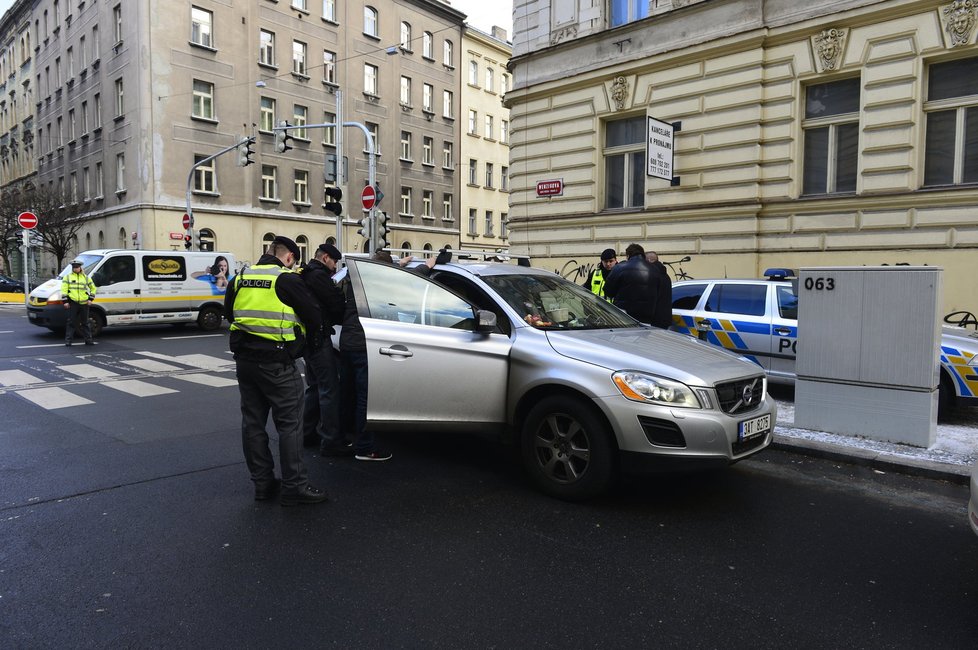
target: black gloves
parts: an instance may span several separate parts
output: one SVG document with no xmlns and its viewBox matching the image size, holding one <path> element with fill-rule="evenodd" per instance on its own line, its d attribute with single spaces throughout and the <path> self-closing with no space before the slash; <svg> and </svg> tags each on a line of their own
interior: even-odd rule
<svg viewBox="0 0 978 650">
<path fill-rule="evenodd" d="M 452 258 L 452 251 L 446 248 L 439 249 L 439 253 L 435 260 L 435 264 L 446 264 L 450 262 Z"/>
</svg>

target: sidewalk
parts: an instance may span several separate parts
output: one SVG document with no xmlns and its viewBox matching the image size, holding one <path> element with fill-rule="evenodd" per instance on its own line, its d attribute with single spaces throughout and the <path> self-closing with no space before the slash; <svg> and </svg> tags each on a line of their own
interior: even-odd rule
<svg viewBox="0 0 978 650">
<path fill-rule="evenodd" d="M 927 449 L 911 446 L 825 432 L 813 431 L 794 427 L 794 403 L 778 398 L 779 412 L 772 447 L 799 453 L 871 467 L 880 471 L 897 472 L 967 484 L 973 466 L 978 458 L 978 408 L 961 408 L 946 421 L 939 423 L 934 445 Z"/>
</svg>

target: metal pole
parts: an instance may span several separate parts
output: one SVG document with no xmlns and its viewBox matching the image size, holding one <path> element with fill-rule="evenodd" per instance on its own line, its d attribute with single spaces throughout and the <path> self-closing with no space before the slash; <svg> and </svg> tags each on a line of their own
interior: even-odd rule
<svg viewBox="0 0 978 650">
<path fill-rule="evenodd" d="M 335 122 L 338 126 L 335 129 L 336 161 L 336 184 L 343 193 L 347 197 L 347 188 L 343 174 L 343 162 L 344 158 L 343 139 L 343 129 L 341 125 L 343 124 L 342 113 L 342 93 L 338 88 L 335 92 L 336 98 L 336 113 Z M 336 215 L 336 247 L 339 251 L 343 252 L 343 219 L 342 215 Z M 346 203 L 349 205 L 349 198 Z M 327 164 L 325 160 L 323 165 Z"/>
<path fill-rule="evenodd" d="M 25 308 L 29 303 L 30 286 L 29 283 L 29 229 L 22 229 L 23 257 L 24 267 L 23 272 L 25 296 Z"/>
</svg>

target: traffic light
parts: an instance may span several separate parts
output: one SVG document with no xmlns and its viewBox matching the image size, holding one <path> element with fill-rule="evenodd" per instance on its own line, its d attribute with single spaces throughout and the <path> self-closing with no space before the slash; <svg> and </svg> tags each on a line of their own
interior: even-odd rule
<svg viewBox="0 0 978 650">
<path fill-rule="evenodd" d="M 377 243 L 376 248 L 388 248 L 390 245 L 387 240 L 387 236 L 389 231 L 387 224 L 389 219 L 389 215 L 385 212 L 376 211 L 376 231 Z"/>
<path fill-rule="evenodd" d="M 328 184 L 335 184 L 337 181 L 338 170 L 337 155 L 334 153 L 326 153 L 326 160 L 324 168 L 324 181 Z"/>
<path fill-rule="evenodd" d="M 361 226 L 357 232 L 366 240 L 370 241 L 371 237 L 370 219 L 369 214 L 363 217 L 359 222 Z"/>
<path fill-rule="evenodd" d="M 192 236 L 189 234 L 185 234 L 183 238 L 184 242 L 184 245 L 186 250 L 190 250 L 192 248 L 193 242 Z"/>
<path fill-rule="evenodd" d="M 289 145 L 293 138 L 288 133 L 286 127 L 290 126 L 287 121 L 282 121 L 279 126 L 274 132 L 275 144 L 275 150 L 279 153 L 283 153 L 293 148 Z"/>
<path fill-rule="evenodd" d="M 205 250 L 204 249 L 201 244 L 201 230 L 193 230 L 193 250 L 201 251 Z"/>
<path fill-rule="evenodd" d="M 254 138 L 248 138 L 241 141 L 236 149 L 237 158 L 235 163 L 239 167 L 245 167 L 254 163 L 255 161 L 251 159 L 255 151 L 251 148 L 254 141 Z"/>
<path fill-rule="evenodd" d="M 327 211 L 332 212 L 337 218 L 341 215 L 343 210 L 341 202 L 343 194 L 341 189 L 338 187 L 325 186 L 324 190 L 326 199 L 322 207 Z"/>
</svg>

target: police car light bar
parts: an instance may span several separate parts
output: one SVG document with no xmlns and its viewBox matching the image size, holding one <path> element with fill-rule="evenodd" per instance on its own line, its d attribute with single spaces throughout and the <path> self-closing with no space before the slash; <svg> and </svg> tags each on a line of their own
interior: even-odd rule
<svg viewBox="0 0 978 650">
<path fill-rule="evenodd" d="M 770 280 L 783 280 L 787 278 L 792 278 L 796 276 L 796 274 L 794 270 L 786 268 L 780 268 L 779 267 L 766 269 L 762 275 Z"/>
</svg>

